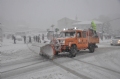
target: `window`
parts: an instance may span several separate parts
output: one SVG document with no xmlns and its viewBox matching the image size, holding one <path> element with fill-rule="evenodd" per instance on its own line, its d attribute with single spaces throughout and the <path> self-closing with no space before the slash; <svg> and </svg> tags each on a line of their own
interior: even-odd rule
<svg viewBox="0 0 120 79">
<path fill-rule="evenodd" d="M 82 37 L 81 36 L 81 32 L 78 32 L 77 35 L 78 38 Z"/>
<path fill-rule="evenodd" d="M 62 32 L 60 33 L 60 37 L 75 37 L 76 34 L 75 31 L 71 31 L 73 32 Z"/>
<path fill-rule="evenodd" d="M 82 37 L 85 38 L 86 38 L 86 31 L 83 31 L 82 33 Z"/>
</svg>

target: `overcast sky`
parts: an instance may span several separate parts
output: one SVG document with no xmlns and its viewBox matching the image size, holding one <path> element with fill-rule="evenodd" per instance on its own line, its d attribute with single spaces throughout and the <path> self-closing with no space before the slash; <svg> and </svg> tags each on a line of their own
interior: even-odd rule
<svg viewBox="0 0 120 79">
<path fill-rule="evenodd" d="M 120 14 L 120 0 L 0 0 L 0 20 L 3 25 L 4 23 L 4 26 L 8 26 L 9 27 L 14 26 L 18 27 L 19 26 L 39 27 L 41 27 L 43 29 L 50 27 L 53 24 L 57 25 L 57 20 L 62 19 L 60 18 L 67 17 L 73 19 L 75 19 L 76 15 L 78 18 L 78 20 L 90 20 L 94 18 L 98 18 L 101 15 L 111 16 L 115 15 Z"/>
</svg>

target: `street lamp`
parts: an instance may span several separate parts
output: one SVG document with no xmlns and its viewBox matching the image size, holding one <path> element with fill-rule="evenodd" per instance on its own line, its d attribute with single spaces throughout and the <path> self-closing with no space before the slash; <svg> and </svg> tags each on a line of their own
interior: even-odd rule
<svg viewBox="0 0 120 79">
<path fill-rule="evenodd" d="M 53 36 L 53 40 L 54 38 L 54 30 L 53 29 L 54 25 L 52 23 L 51 28 L 52 26 Z"/>
<path fill-rule="evenodd" d="M 53 32 L 53 29 L 54 25 L 51 25 L 52 29 Z"/>
</svg>

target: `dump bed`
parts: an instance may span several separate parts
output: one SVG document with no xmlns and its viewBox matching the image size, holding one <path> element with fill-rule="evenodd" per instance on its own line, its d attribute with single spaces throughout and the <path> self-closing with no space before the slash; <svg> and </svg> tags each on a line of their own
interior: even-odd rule
<svg viewBox="0 0 120 79">
<path fill-rule="evenodd" d="M 89 44 L 90 43 L 99 43 L 99 39 L 98 35 L 95 36 L 92 29 L 88 29 L 87 32 L 87 36 Z"/>
<path fill-rule="evenodd" d="M 91 43 L 99 43 L 99 37 L 94 37 L 88 36 L 88 42 Z"/>
</svg>

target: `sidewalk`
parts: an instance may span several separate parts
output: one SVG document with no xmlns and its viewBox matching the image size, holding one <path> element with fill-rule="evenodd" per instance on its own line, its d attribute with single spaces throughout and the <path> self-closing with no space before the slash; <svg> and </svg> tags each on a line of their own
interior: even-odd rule
<svg viewBox="0 0 120 79">
<path fill-rule="evenodd" d="M 2 44 L 2 48 L 3 46 L 14 45 L 14 40 L 10 39 L 8 39 L 4 38 Z M 17 41 L 16 39 L 16 44 L 24 44 L 24 41 Z"/>
<path fill-rule="evenodd" d="M 2 46 L 0 48 L 1 53 L 3 51 L 13 50 L 17 50 L 25 48 L 26 46 L 23 41 L 16 41 L 16 44 L 13 43 L 15 42 L 11 39 L 5 39 L 4 37 L 2 44 Z"/>
<path fill-rule="evenodd" d="M 23 59 L 29 57 L 33 57 L 37 55 L 30 50 L 29 49 L 26 43 L 25 45 L 23 42 L 18 42 L 15 44 L 14 45 L 12 40 L 4 40 L 2 47 L 0 47 L 0 59 L 1 63 L 5 63 L 9 62 Z M 29 46 L 31 47 L 31 43 Z"/>
</svg>

